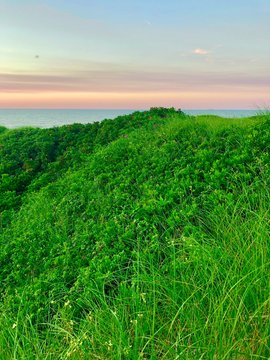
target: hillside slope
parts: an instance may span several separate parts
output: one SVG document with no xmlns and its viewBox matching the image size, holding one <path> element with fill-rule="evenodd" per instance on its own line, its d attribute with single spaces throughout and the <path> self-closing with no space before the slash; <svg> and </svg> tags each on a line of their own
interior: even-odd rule
<svg viewBox="0 0 270 360">
<path fill-rule="evenodd" d="M 86 132 L 87 127 L 77 126 L 45 130 L 27 129 L 11 133 L 4 131 L 0 139 L 3 144 L 10 144 L 10 151 L 4 146 L 5 154 L 2 179 L 10 179 L 1 194 L 13 194 L 15 202 L 2 203 L 4 215 L 8 212 L 0 237 L 1 325 L 0 345 L 4 358 L 37 359 L 87 359 L 91 358 L 108 359 L 210 359 L 266 358 L 270 355 L 269 342 L 269 270 L 269 250 L 270 120 L 268 115 L 246 120 L 226 120 L 215 117 L 190 117 L 169 109 L 153 109 L 142 114 L 138 113 L 108 123 L 108 130 L 103 123 Z M 20 147 L 26 149 L 25 143 L 17 140 L 24 131 L 37 142 L 30 141 L 29 147 L 36 157 L 20 151 Z M 15 159 L 16 150 L 21 157 Z M 50 146 L 47 141 L 54 136 Z"/>
</svg>

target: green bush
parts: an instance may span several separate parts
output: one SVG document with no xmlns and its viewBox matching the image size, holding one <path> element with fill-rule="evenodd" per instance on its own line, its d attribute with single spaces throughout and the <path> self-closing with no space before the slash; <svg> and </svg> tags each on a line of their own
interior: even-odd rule
<svg viewBox="0 0 270 360">
<path fill-rule="evenodd" d="M 264 359 L 269 356 L 269 263 L 269 203 L 270 195 L 269 150 L 270 132 L 268 115 L 250 119 L 244 124 L 237 119 L 227 124 L 224 119 L 215 119 L 214 125 L 205 118 L 189 117 L 172 109 L 155 108 L 148 111 L 88 126 L 78 125 L 46 130 L 28 129 L 9 134 L 6 139 L 7 147 L 2 165 L 2 225 L 0 235 L 1 328 L 0 345 L 3 349 L 3 357 L 65 359 L 101 358 L 108 359 L 190 359 L 215 358 L 219 359 L 258 358 Z M 29 152 L 34 163 L 26 163 L 34 170 L 28 172 L 20 165 L 30 161 Z M 16 146 L 25 148 L 23 154 L 16 154 Z"/>
</svg>

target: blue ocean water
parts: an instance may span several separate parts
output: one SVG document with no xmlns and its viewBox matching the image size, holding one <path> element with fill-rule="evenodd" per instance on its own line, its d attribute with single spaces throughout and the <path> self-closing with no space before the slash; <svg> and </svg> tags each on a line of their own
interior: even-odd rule
<svg viewBox="0 0 270 360">
<path fill-rule="evenodd" d="M 27 126 L 45 128 L 58 126 L 75 123 L 80 123 L 82 124 L 91 123 L 105 119 L 112 119 L 118 116 L 132 113 L 137 110 L 117 109 L 96 109 L 98 110 L 90 109 L 0 109 L 0 125 L 10 128 L 14 128 Z M 260 111 L 257 110 L 182 110 L 185 112 L 192 115 L 207 114 L 212 114 L 227 117 L 245 117 L 255 115 Z"/>
<path fill-rule="evenodd" d="M 135 111 L 133 110 L 118 109 L 120 110 L 100 109 L 96 110 L 90 109 L 0 109 L 0 125 L 10 128 L 29 126 L 34 127 L 47 128 L 64 125 L 76 123 L 86 124 L 107 119 L 112 119 L 121 115 L 130 114 Z"/>
</svg>

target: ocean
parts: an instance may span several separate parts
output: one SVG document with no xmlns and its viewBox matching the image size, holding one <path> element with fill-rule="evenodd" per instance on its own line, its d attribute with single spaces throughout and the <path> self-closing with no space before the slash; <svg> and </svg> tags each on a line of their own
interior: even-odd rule
<svg viewBox="0 0 270 360">
<path fill-rule="evenodd" d="M 0 109 L 0 126 L 4 126 L 8 128 L 13 128 L 29 126 L 32 127 L 48 128 L 58 126 L 69 124 L 78 123 L 84 124 L 91 123 L 105 119 L 112 119 L 118 116 L 132 113 L 137 110 L 117 109 L 96 109 L 98 110 L 90 109 L 16 109 Z M 235 117 L 246 117 L 255 115 L 259 113 L 259 110 L 216 110 L 211 109 L 207 110 L 182 110 L 186 113 L 191 115 L 212 114 L 230 118 Z"/>
</svg>

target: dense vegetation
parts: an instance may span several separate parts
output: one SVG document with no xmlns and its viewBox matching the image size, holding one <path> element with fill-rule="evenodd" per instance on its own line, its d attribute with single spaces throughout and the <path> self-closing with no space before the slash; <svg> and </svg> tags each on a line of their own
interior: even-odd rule
<svg viewBox="0 0 270 360">
<path fill-rule="evenodd" d="M 268 114 L 246 119 L 224 119 L 213 116 L 191 117 L 173 109 L 154 108 L 148 111 L 88 125 L 77 124 L 49 129 L 35 129 L 29 128 L 10 130 L 0 127 L 0 217 L 0 290 L 0 359 L 230 359 L 268 359 L 270 355 L 270 259 L 269 254 L 270 204 L 270 118 Z"/>
</svg>

